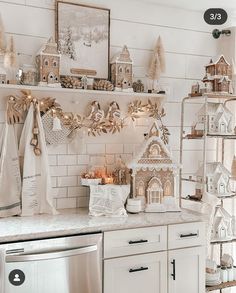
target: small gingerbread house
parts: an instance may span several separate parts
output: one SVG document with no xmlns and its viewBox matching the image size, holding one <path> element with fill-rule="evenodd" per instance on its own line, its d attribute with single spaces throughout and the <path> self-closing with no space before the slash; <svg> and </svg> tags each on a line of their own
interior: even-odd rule
<svg viewBox="0 0 236 293">
<path fill-rule="evenodd" d="M 60 81 L 60 60 L 61 56 L 59 53 L 57 43 L 54 42 L 53 38 L 50 38 L 48 41 L 39 52 L 36 57 L 36 63 L 38 68 L 39 78 L 39 85 L 45 86 L 46 85 L 54 87 L 59 87 L 61 86 Z"/>
<path fill-rule="evenodd" d="M 192 128 L 192 135 L 198 136 L 202 136 L 204 132 L 204 126 L 205 120 L 206 118 L 207 124 L 207 130 L 208 134 L 214 134 L 229 135 L 234 133 L 234 124 L 233 126 L 234 121 L 232 112 L 223 104 L 221 103 L 208 103 L 207 106 L 207 114 L 206 111 L 205 106 L 202 107 L 197 114 L 198 120 L 194 125 Z"/>
<path fill-rule="evenodd" d="M 213 223 L 212 230 L 212 240 L 228 240 L 232 239 L 233 232 L 232 229 L 232 217 L 223 207 L 219 206 L 220 207 L 216 207 Z"/>
<path fill-rule="evenodd" d="M 205 69 L 206 73 L 202 81 L 209 90 L 207 91 L 218 92 L 229 93 L 231 90 L 231 78 L 230 80 L 231 74 L 231 67 L 229 63 L 228 63 L 223 55 L 221 55 L 214 61 L 211 59 L 209 64 L 205 66 Z"/>
<path fill-rule="evenodd" d="M 206 166 L 206 192 L 213 194 L 219 197 L 225 196 L 229 196 L 233 193 L 232 192 L 230 185 L 230 181 L 231 173 L 219 162 L 213 162 L 211 163 L 207 163 Z M 203 182 L 202 178 L 203 172 L 203 166 L 201 166 L 198 171 L 197 174 L 197 179 L 198 183 L 196 185 L 196 195 L 200 195 L 199 196 L 203 194 L 203 186 L 202 182 Z"/>
<path fill-rule="evenodd" d="M 123 48 L 122 52 L 114 56 L 111 62 L 111 81 L 113 84 L 116 91 L 120 91 L 133 92 L 132 84 L 133 74 L 132 68 L 133 64 L 129 51 L 126 45 Z"/>
<path fill-rule="evenodd" d="M 143 144 L 139 153 L 128 166 L 128 167 L 132 169 L 132 190 L 133 196 L 141 199 L 145 199 L 146 205 L 159 204 L 163 204 L 165 201 L 165 197 L 171 198 L 175 199 L 176 191 L 176 181 L 177 171 L 179 167 L 178 165 L 174 163 L 171 155 L 170 151 L 161 138 L 161 133 L 157 123 L 155 122 L 151 128 Z"/>
</svg>

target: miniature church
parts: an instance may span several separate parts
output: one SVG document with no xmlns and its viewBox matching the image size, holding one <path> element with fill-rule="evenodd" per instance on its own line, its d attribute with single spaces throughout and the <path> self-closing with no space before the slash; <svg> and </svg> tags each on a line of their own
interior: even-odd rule
<svg viewBox="0 0 236 293">
<path fill-rule="evenodd" d="M 145 202 L 146 206 L 146 211 L 155 212 L 176 211 L 180 211 L 175 202 L 176 188 L 176 178 L 179 167 L 173 161 L 170 151 L 161 138 L 161 133 L 158 125 L 155 121 L 145 139 L 145 140 L 139 153 L 128 166 L 128 167 L 132 169 L 132 195 L 134 198 L 138 198 Z"/>
<path fill-rule="evenodd" d="M 219 57 L 214 61 L 211 59 L 209 64 L 205 66 L 206 73 L 205 76 L 202 81 L 205 85 L 206 88 L 211 92 L 215 92 L 230 93 L 231 91 L 231 80 L 230 78 L 232 73 L 231 72 L 231 67 L 229 63 L 228 63 L 223 55 Z"/>
<path fill-rule="evenodd" d="M 111 81 L 113 84 L 116 91 L 118 91 L 133 92 L 132 83 L 133 76 L 132 67 L 133 63 L 128 49 L 126 45 L 123 48 L 122 52 L 114 56 L 111 62 Z"/>
<path fill-rule="evenodd" d="M 217 162 L 213 162 L 211 163 L 207 163 L 206 166 L 206 192 L 213 194 L 219 197 L 232 195 L 232 191 L 230 185 L 230 180 L 231 174 L 221 163 Z M 203 185 L 202 181 L 203 171 L 203 166 L 201 166 L 198 171 L 196 177 L 197 175 L 196 194 L 200 198 L 203 193 Z"/>
<path fill-rule="evenodd" d="M 212 240 L 231 240 L 233 235 L 232 226 L 232 217 L 223 207 L 219 206 L 217 207 L 216 208 L 213 222 L 212 231 Z"/>
<path fill-rule="evenodd" d="M 53 42 L 53 38 L 50 38 L 37 55 L 36 58 L 36 63 L 38 67 L 39 77 L 39 85 L 43 86 L 60 87 L 61 85 L 59 81 L 60 79 L 60 59 L 61 57 L 59 53 L 57 43 Z"/>
<path fill-rule="evenodd" d="M 192 136 L 202 136 L 204 133 L 204 129 L 205 117 L 207 120 L 207 130 L 208 134 L 230 135 L 234 134 L 234 121 L 232 112 L 223 104 L 221 103 L 208 103 L 207 106 L 207 113 L 204 105 L 199 111 L 197 115 L 198 116 L 198 120 L 194 125 L 192 128 Z"/>
</svg>

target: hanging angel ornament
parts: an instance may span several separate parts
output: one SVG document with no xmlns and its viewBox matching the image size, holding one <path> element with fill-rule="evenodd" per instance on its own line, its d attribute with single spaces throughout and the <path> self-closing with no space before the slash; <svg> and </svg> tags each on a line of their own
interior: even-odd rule
<svg viewBox="0 0 236 293">
<path fill-rule="evenodd" d="M 114 101 L 110 103 L 107 115 L 106 117 L 109 121 L 118 120 L 121 118 L 121 113 L 120 108 L 117 102 Z"/>
<path fill-rule="evenodd" d="M 165 53 L 161 38 L 160 36 L 159 36 L 155 47 L 153 51 L 153 53 L 149 68 L 148 73 L 148 77 L 151 82 L 151 85 L 148 86 L 149 90 L 149 91 L 153 91 L 155 87 L 155 81 L 158 81 L 160 78 L 161 74 L 165 72 Z"/>
</svg>

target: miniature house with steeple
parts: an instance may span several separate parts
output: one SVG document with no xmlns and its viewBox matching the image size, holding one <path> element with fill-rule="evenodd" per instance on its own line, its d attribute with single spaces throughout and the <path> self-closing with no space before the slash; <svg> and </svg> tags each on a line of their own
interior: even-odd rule
<svg viewBox="0 0 236 293">
<path fill-rule="evenodd" d="M 58 50 L 57 43 L 54 42 L 53 38 L 50 38 L 37 55 L 36 58 L 36 63 L 38 68 L 39 80 L 39 85 L 46 86 L 56 87 L 60 87 L 61 85 L 59 81 L 60 79 L 60 59 L 61 57 Z"/>
<path fill-rule="evenodd" d="M 221 55 L 215 60 L 211 59 L 209 64 L 205 66 L 206 73 L 202 81 L 205 85 L 208 90 L 208 91 L 215 92 L 230 93 L 231 91 L 231 79 L 230 81 L 231 73 L 231 67 L 229 63 L 228 63 L 223 55 Z"/>
<path fill-rule="evenodd" d="M 120 91 L 133 92 L 132 83 L 133 76 L 132 67 L 133 63 L 131 59 L 129 51 L 126 45 L 123 48 L 122 52 L 114 56 L 111 62 L 111 81 L 113 84 L 116 91 Z"/>
<path fill-rule="evenodd" d="M 139 153 L 128 166 L 128 167 L 132 169 L 132 194 L 134 198 L 138 198 L 146 202 L 146 211 L 153 211 L 162 212 L 168 210 L 176 211 L 178 208 L 175 203 L 176 189 L 176 177 L 179 166 L 173 162 L 173 160 L 170 151 L 161 138 L 161 132 L 157 123 L 155 122 L 147 135 Z"/>
</svg>

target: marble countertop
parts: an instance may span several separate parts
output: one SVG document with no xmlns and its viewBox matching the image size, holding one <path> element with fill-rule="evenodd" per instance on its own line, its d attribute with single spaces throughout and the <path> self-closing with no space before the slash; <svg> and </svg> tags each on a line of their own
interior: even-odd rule
<svg viewBox="0 0 236 293">
<path fill-rule="evenodd" d="M 61 210 L 59 215 L 54 216 L 50 215 L 41 215 L 29 217 L 15 217 L 0 219 L 0 243 L 12 242 L 22 240 L 38 239 L 51 237 L 93 232 L 100 231 L 107 231 L 134 228 L 175 224 L 200 221 L 204 221 L 203 217 L 199 214 L 186 210 L 182 210 L 181 212 L 171 213 L 151 213 L 129 214 L 128 217 L 92 217 L 88 215 L 88 210 L 84 209 L 70 209 L 66 210 Z"/>
</svg>

